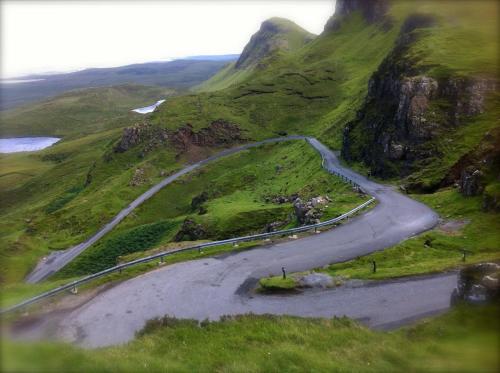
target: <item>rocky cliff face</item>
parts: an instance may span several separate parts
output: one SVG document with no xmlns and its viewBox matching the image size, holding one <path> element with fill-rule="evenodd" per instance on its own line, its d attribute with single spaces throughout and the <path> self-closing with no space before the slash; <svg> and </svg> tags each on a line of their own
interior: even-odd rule
<svg viewBox="0 0 500 373">
<path fill-rule="evenodd" d="M 434 26 L 436 22 L 432 17 L 421 14 L 414 14 L 408 18 L 401 28 L 400 35 L 393 50 L 370 79 L 366 98 L 354 121 L 346 125 L 343 138 L 342 156 L 348 160 L 362 161 L 371 168 L 372 174 L 384 177 L 405 176 L 413 172 L 419 167 L 429 163 L 433 158 L 443 156 L 432 140 L 454 131 L 471 117 L 485 111 L 485 97 L 497 87 L 496 81 L 483 78 L 448 76 L 437 78 L 425 75 L 427 67 L 408 57 L 408 50 L 426 29 Z"/>
<path fill-rule="evenodd" d="M 124 128 L 122 136 L 120 140 L 113 149 L 117 153 L 122 153 L 142 143 L 142 154 L 143 156 L 152 149 L 165 144 L 168 139 L 168 134 L 166 130 L 160 127 L 152 125 L 148 123 L 140 123 L 130 127 Z"/>
<path fill-rule="evenodd" d="M 344 19 L 353 13 L 359 11 L 368 23 L 373 23 L 387 20 L 386 16 L 389 8 L 389 0 L 337 0 L 335 7 L 335 14 L 330 18 L 325 26 L 325 32 L 334 31 L 338 29 Z"/>
<path fill-rule="evenodd" d="M 208 147 L 228 145 L 244 141 L 240 128 L 236 125 L 221 119 L 211 122 L 210 127 L 206 127 L 196 132 L 190 124 L 187 124 L 170 134 L 170 142 L 175 148 L 182 152 L 187 151 L 189 147 L 194 146 Z"/>
<path fill-rule="evenodd" d="M 191 125 L 187 124 L 174 131 L 170 131 L 155 125 L 147 123 L 141 123 L 124 129 L 121 138 L 114 148 L 114 152 L 118 153 L 122 153 L 134 147 L 139 146 L 141 150 L 140 155 L 144 156 L 153 149 L 164 146 L 172 146 L 180 152 L 185 152 L 192 146 L 208 147 L 230 145 L 238 142 L 245 141 L 242 135 L 240 128 L 236 125 L 221 119 L 212 122 L 208 127 L 203 128 L 196 132 Z"/>
</svg>

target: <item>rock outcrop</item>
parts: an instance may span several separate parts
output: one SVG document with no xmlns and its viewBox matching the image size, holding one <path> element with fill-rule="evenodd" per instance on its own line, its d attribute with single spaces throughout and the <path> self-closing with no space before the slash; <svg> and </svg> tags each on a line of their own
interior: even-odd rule
<svg viewBox="0 0 500 373">
<path fill-rule="evenodd" d="M 320 196 L 318 197 L 314 197 L 304 203 L 299 197 L 293 202 L 294 212 L 298 222 L 302 225 L 306 225 L 315 224 L 319 223 L 321 218 L 323 214 L 323 207 L 325 207 L 328 202 L 327 198 Z"/>
<path fill-rule="evenodd" d="M 142 145 L 141 155 L 143 156 L 155 148 L 167 144 L 168 138 L 167 130 L 155 125 L 148 123 L 140 123 L 130 127 L 124 128 L 121 139 L 114 148 L 114 152 L 119 153 L 123 153 L 140 144 Z"/>
<path fill-rule="evenodd" d="M 433 141 L 454 131 L 471 117 L 485 111 L 485 97 L 497 87 L 497 81 L 483 78 L 471 78 L 452 76 L 443 76 L 436 78 L 425 74 L 428 67 L 415 61 L 409 52 L 410 48 L 426 29 L 434 26 L 437 21 L 431 16 L 423 14 L 413 14 L 404 22 L 394 48 L 370 79 L 366 98 L 354 121 L 348 123 L 344 129 L 342 155 L 347 160 L 363 161 L 371 170 L 372 174 L 383 177 L 400 176 L 407 176 L 423 165 L 443 155 Z"/>
<path fill-rule="evenodd" d="M 202 239 L 207 237 L 207 233 L 205 229 L 202 225 L 197 223 L 193 220 L 189 218 L 186 218 L 183 223 L 181 228 L 176 235 L 174 239 L 176 242 L 183 241 L 194 241 Z"/>
<path fill-rule="evenodd" d="M 170 142 L 179 151 L 184 152 L 194 145 L 196 146 L 207 147 L 230 145 L 236 143 L 241 142 L 245 140 L 240 129 L 237 125 L 221 119 L 211 122 L 209 127 L 203 128 L 197 131 L 188 123 L 170 134 Z"/>
<path fill-rule="evenodd" d="M 477 169 L 471 168 L 466 169 L 462 170 L 461 176 L 459 182 L 459 189 L 461 193 L 465 196 L 474 196 L 479 194 L 482 192 L 483 188 L 481 181 L 482 173 Z"/>
<path fill-rule="evenodd" d="M 479 303 L 498 302 L 500 299 L 500 265 L 496 263 L 481 263 L 469 266 L 461 270 L 458 277 L 457 286 L 451 297 L 451 303 L 455 304 L 461 301 L 472 303 Z"/>
<path fill-rule="evenodd" d="M 387 20 L 387 12 L 389 8 L 389 0 L 337 0 L 335 6 L 335 13 L 328 21 L 324 29 L 327 32 L 339 29 L 343 20 L 354 12 L 360 12 L 367 23 L 373 23 Z"/>
</svg>

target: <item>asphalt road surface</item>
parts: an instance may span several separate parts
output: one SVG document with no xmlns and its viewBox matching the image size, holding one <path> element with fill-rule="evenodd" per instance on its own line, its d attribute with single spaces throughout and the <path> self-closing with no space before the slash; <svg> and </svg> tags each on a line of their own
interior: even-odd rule
<svg viewBox="0 0 500 373">
<path fill-rule="evenodd" d="M 347 286 L 329 290 L 313 290 L 290 296 L 251 295 L 248 288 L 260 277 L 280 274 L 282 265 L 290 272 L 306 270 L 353 258 L 386 248 L 435 226 L 438 220 L 437 214 L 424 205 L 397 192 L 391 187 L 378 184 L 340 165 L 334 153 L 316 140 L 309 138 L 309 143 L 322 154 L 324 167 L 348 176 L 379 201 L 375 208 L 334 229 L 302 238 L 242 252 L 170 265 L 126 281 L 98 295 L 83 305 L 62 317 L 57 324 L 57 337 L 87 347 L 96 347 L 122 343 L 134 338 L 134 333 L 142 328 L 147 320 L 168 314 L 179 318 L 216 319 L 223 315 L 253 312 L 259 314 L 267 313 L 327 317 L 347 315 L 374 327 L 386 327 L 395 326 L 417 318 L 444 310 L 449 306 L 450 295 L 456 283 L 456 274 L 412 278 L 402 281 L 387 281 L 355 287 Z M 205 160 L 180 172 L 183 174 L 210 160 Z M 225 152 L 229 154 L 242 149 L 238 148 Z"/>
</svg>

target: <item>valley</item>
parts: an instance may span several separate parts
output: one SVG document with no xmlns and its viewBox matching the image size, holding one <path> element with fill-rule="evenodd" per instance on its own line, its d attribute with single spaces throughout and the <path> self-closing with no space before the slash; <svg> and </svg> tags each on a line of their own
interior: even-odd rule
<svg viewBox="0 0 500 373">
<path fill-rule="evenodd" d="M 65 360 L 56 358 L 57 347 L 89 371 L 115 371 L 106 360 L 119 358 L 122 371 L 193 370 L 230 371 L 422 371 L 435 370 L 494 371 L 496 351 L 500 241 L 500 148 L 498 38 L 498 3 L 494 1 L 440 1 L 336 0 L 336 10 L 318 36 L 291 21 L 275 17 L 264 21 L 239 55 L 202 65 L 200 73 L 194 59 L 176 76 L 157 70 L 143 81 L 115 81 L 114 69 L 97 86 L 59 92 L 1 111 L 0 137 L 52 137 L 60 140 L 38 151 L 0 154 L 0 275 L 3 308 L 96 272 L 151 255 L 220 240 L 311 225 L 340 216 L 374 197 L 377 202 L 338 224 L 302 233 L 176 254 L 105 276 L 74 289 L 75 294 L 63 293 L 5 316 L 7 341 L 1 348 L 10 369 L 35 370 L 34 363 L 49 370 L 60 369 Z M 329 285 L 303 285 L 307 276 L 330 281 Z M 30 363 L 21 357 L 38 350 L 41 354 Z M 71 77 L 86 84 L 83 71 Z M 469 267 L 480 272 L 466 276 Z"/>
</svg>

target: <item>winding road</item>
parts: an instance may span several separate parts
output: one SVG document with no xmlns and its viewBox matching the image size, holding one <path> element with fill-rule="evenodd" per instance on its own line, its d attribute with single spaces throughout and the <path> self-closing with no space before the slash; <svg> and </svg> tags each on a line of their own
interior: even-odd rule
<svg viewBox="0 0 500 373">
<path fill-rule="evenodd" d="M 289 272 L 308 270 L 381 250 L 435 226 L 439 220 L 437 214 L 426 206 L 399 193 L 389 186 L 378 184 L 340 165 L 334 153 L 314 138 L 306 139 L 321 155 L 325 169 L 346 175 L 379 201 L 375 208 L 334 229 L 300 239 L 270 245 L 247 251 L 185 262 L 167 266 L 126 281 L 100 294 L 62 317 L 57 324 L 57 337 L 87 347 L 96 347 L 122 343 L 133 339 L 136 331 L 141 329 L 147 320 L 168 314 L 180 318 L 208 319 L 217 320 L 221 315 L 250 313 L 262 314 L 266 313 L 324 317 L 345 315 L 360 320 L 370 326 L 385 328 L 449 308 L 449 295 L 456 284 L 456 273 L 412 278 L 406 280 L 378 282 L 360 286 L 348 286 L 327 290 L 309 290 L 296 295 L 284 296 L 253 295 L 249 290 L 259 277 L 281 273 L 281 267 L 285 266 Z M 211 160 L 263 143 L 277 141 L 274 139 L 233 149 L 188 167 L 157 185 L 151 194 L 145 193 L 129 206 L 135 207 L 169 182 Z M 299 135 L 292 139 L 304 139 Z"/>
<path fill-rule="evenodd" d="M 35 269 L 24 279 L 29 283 L 37 283 L 57 272 L 85 250 L 92 245 L 109 232 L 116 226 L 136 208 L 157 193 L 166 186 L 188 173 L 208 163 L 223 157 L 251 148 L 260 146 L 264 144 L 271 143 L 294 140 L 302 140 L 307 138 L 303 136 L 289 136 L 287 137 L 269 139 L 257 142 L 246 144 L 233 148 L 222 151 L 208 158 L 188 166 L 166 178 L 139 196 L 124 209 L 119 212 L 114 218 L 96 233 L 84 242 L 65 250 L 57 251 L 52 253 L 45 259 L 39 262 Z"/>
</svg>

